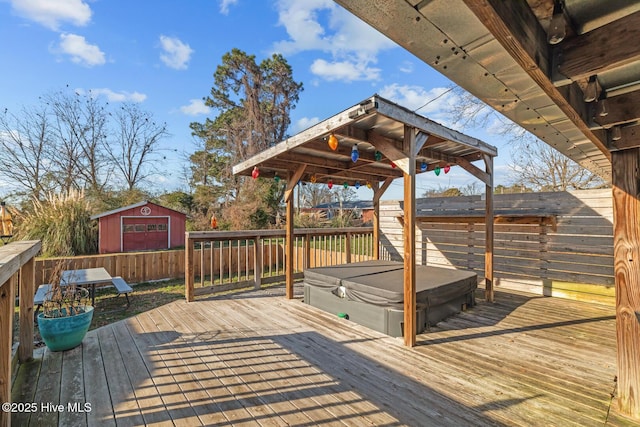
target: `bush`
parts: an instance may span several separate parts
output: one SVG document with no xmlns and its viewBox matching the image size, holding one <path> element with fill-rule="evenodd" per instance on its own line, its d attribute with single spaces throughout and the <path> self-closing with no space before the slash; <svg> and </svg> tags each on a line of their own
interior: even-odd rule
<svg viewBox="0 0 640 427">
<path fill-rule="evenodd" d="M 19 216 L 17 227 L 16 238 L 24 240 L 42 240 L 42 252 L 44 256 L 71 256 L 97 253 L 98 236 L 96 223 L 91 218 L 90 206 L 83 193 L 79 191 L 71 191 L 63 194 L 48 194 L 44 201 L 33 199 L 31 210 Z"/>
</svg>

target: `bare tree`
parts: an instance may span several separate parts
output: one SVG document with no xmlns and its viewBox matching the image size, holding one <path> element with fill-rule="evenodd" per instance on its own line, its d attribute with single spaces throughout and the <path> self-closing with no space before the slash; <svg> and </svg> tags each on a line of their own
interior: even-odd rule
<svg viewBox="0 0 640 427">
<path fill-rule="evenodd" d="M 6 182 L 10 183 L 19 194 L 40 200 L 49 189 L 51 181 L 52 164 L 50 154 L 46 149 L 53 145 L 51 137 L 52 132 L 48 108 L 44 105 L 31 108 L 23 108 L 19 114 L 13 114 L 6 109 L 0 117 L 0 174 Z"/>
<path fill-rule="evenodd" d="M 111 160 L 114 167 L 120 174 L 128 190 L 132 190 L 147 178 L 154 173 L 151 163 L 154 155 L 159 151 L 159 144 L 161 140 L 169 135 L 166 123 L 159 124 L 154 121 L 151 113 L 141 110 L 137 104 L 125 103 L 114 114 L 116 123 L 112 138 L 105 140 L 104 146 L 107 157 Z"/>
<path fill-rule="evenodd" d="M 55 122 L 57 154 L 54 158 L 57 168 L 58 183 L 63 190 L 68 191 L 72 189 L 88 189 L 95 193 L 101 192 L 109 178 L 110 171 L 102 150 L 103 143 L 107 136 L 108 118 L 107 104 L 102 103 L 90 93 L 86 94 L 77 92 L 69 93 L 62 90 L 46 97 L 47 104 L 51 106 Z"/>
<path fill-rule="evenodd" d="M 512 174 L 513 184 L 530 188 L 536 191 L 564 191 L 574 189 L 584 189 L 601 187 L 605 185 L 602 179 L 584 168 L 549 145 L 541 141 L 521 127 L 500 115 L 481 101 L 458 86 L 453 92 L 459 101 L 454 104 L 450 111 L 453 120 L 465 128 L 492 127 L 500 135 L 508 139 L 512 147 L 510 167 Z"/>
</svg>

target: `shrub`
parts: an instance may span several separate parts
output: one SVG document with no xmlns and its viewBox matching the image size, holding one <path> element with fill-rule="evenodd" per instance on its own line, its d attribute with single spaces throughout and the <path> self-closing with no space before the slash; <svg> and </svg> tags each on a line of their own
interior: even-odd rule
<svg viewBox="0 0 640 427">
<path fill-rule="evenodd" d="M 29 240 L 42 240 L 42 252 L 44 256 L 70 256 L 97 253 L 97 227 L 95 221 L 91 220 L 90 206 L 82 191 L 71 191 L 60 194 L 48 194 L 43 201 L 32 199 L 32 209 L 20 215 L 16 235 L 18 239 Z"/>
</svg>

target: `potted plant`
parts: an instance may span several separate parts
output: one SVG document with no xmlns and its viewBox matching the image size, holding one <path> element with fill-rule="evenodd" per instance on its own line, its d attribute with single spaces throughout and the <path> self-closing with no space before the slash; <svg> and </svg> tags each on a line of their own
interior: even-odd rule
<svg viewBox="0 0 640 427">
<path fill-rule="evenodd" d="M 89 293 L 87 289 L 71 284 L 61 285 L 60 279 L 62 270 L 62 264 L 58 264 L 52 273 L 51 282 L 51 287 L 45 298 L 43 305 L 43 311 L 37 317 L 39 332 L 44 342 L 51 351 L 62 351 L 72 349 L 80 344 L 89 328 L 93 317 L 94 309 L 90 302 Z"/>
</svg>

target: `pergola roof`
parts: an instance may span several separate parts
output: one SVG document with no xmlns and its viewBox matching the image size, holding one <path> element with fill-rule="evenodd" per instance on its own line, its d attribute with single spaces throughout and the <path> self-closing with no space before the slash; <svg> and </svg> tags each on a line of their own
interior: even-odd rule
<svg viewBox="0 0 640 427">
<path fill-rule="evenodd" d="M 258 167 L 261 177 L 279 177 L 286 179 L 289 172 L 296 171 L 302 165 L 307 165 L 300 177 L 301 181 L 325 183 L 331 180 L 335 185 L 376 183 L 403 176 L 403 170 L 407 170 L 408 157 L 402 152 L 406 126 L 414 130 L 418 148 L 415 157 L 416 173 L 426 172 L 440 167 L 460 165 L 474 175 L 487 182 L 486 174 L 471 163 L 482 159 L 484 155 L 494 157 L 498 154 L 496 148 L 481 141 L 441 125 L 379 96 L 375 95 L 291 137 L 233 167 L 233 174 L 251 175 L 254 167 Z M 331 151 L 326 140 L 333 133 L 340 143 L 336 151 Z M 354 145 L 358 146 L 359 158 L 357 162 L 352 162 L 351 153 Z M 381 160 L 376 160 L 376 150 L 383 154 Z"/>
</svg>

